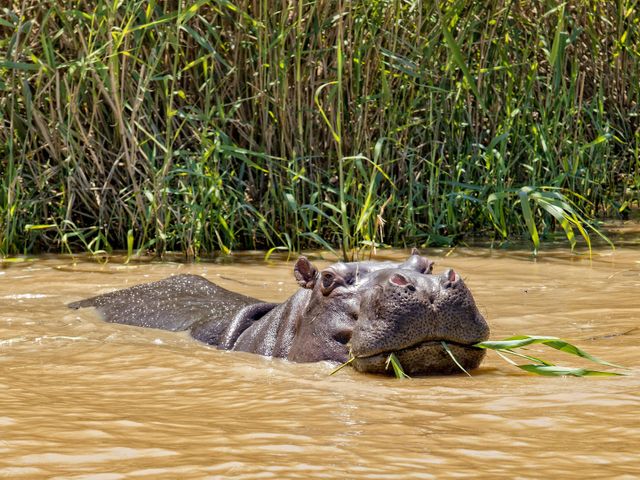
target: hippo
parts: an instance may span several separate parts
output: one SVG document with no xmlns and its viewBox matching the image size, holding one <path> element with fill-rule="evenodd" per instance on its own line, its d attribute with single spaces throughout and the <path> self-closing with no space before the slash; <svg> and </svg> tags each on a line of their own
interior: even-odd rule
<svg viewBox="0 0 640 480">
<path fill-rule="evenodd" d="M 433 263 L 414 250 L 405 262 L 337 262 L 320 271 L 304 256 L 299 257 L 293 269 L 294 276 L 301 288 L 283 303 L 269 303 L 225 289 L 200 276 L 185 274 L 104 294 L 69 304 L 69 308 L 95 307 L 105 321 L 150 328 L 188 332 L 195 339 L 221 349 L 247 352 L 299 362 L 326 361 L 344 363 L 351 360 L 350 365 L 360 372 L 390 374 L 388 359 L 393 352 L 408 375 L 452 374 L 460 371 L 442 345 L 445 341 L 459 363 L 467 370 L 478 367 L 486 352 L 472 345 L 488 339 L 489 328 L 460 276 L 451 268 L 438 275 L 432 273 Z"/>
</svg>

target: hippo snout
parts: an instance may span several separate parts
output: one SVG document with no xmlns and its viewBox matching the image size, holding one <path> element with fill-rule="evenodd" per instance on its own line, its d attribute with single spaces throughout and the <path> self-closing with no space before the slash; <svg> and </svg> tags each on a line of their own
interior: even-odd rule
<svg viewBox="0 0 640 480">
<path fill-rule="evenodd" d="M 439 276 L 391 269 L 380 272 L 376 284 L 362 304 L 360 317 L 354 329 L 350 345 L 352 354 L 355 358 L 353 366 L 360 371 L 381 373 L 385 371 L 387 358 L 392 353 L 396 354 L 407 373 L 417 375 L 454 373 L 458 368 L 443 347 L 442 342 L 446 342 L 458 361 L 467 369 L 477 368 L 484 357 L 485 351 L 472 346 L 489 338 L 489 326 L 479 311 L 470 292 L 459 275 L 454 270 L 448 270 Z"/>
</svg>

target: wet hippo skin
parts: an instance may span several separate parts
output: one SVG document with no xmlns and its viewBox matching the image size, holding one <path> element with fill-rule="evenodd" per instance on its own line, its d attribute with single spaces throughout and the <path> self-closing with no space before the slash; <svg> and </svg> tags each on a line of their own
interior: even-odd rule
<svg viewBox="0 0 640 480">
<path fill-rule="evenodd" d="M 386 360 L 394 352 L 409 375 L 444 374 L 459 371 L 442 346 L 440 341 L 446 341 L 462 366 L 467 369 L 478 367 L 485 352 L 470 345 L 488 339 L 489 328 L 476 306 L 471 294 L 458 274 L 450 269 L 437 276 L 432 273 L 433 263 L 414 250 L 405 262 L 368 262 L 336 263 L 320 271 L 305 257 L 300 257 L 294 267 L 294 276 L 301 288 L 282 304 L 268 303 L 227 290 L 197 275 L 178 275 L 156 282 L 144 284 L 71 303 L 70 308 L 95 307 L 105 321 L 136 326 L 177 331 L 188 330 L 193 338 L 221 349 L 243 351 L 301 362 L 327 361 L 344 362 L 354 355 L 353 367 L 362 372 L 387 373 Z"/>
</svg>

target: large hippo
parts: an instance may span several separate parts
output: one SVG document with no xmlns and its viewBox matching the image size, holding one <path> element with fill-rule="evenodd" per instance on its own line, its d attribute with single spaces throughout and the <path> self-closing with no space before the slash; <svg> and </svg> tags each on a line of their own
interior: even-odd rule
<svg viewBox="0 0 640 480">
<path fill-rule="evenodd" d="M 489 328 L 476 306 L 471 294 L 458 274 L 450 269 L 437 276 L 431 273 L 433 263 L 414 250 L 405 262 L 369 262 L 335 263 L 320 272 L 306 257 L 300 257 L 294 265 L 294 275 L 301 288 L 283 304 L 268 303 L 227 290 L 197 275 L 178 275 L 156 282 L 144 284 L 71 303 L 70 308 L 95 307 L 105 321 L 175 331 L 188 330 L 193 338 L 222 349 L 250 352 L 300 362 L 331 361 L 344 363 L 353 356 L 352 366 L 361 372 L 388 373 L 386 366 L 388 356 L 393 352 L 409 375 L 446 374 L 460 371 L 440 343 L 444 340 L 465 370 L 478 367 L 485 351 L 471 346 L 488 338 Z"/>
</svg>

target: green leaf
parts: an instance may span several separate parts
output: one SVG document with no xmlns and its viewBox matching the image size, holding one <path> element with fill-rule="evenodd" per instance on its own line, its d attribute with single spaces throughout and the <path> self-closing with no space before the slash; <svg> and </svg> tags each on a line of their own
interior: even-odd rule
<svg viewBox="0 0 640 480">
<path fill-rule="evenodd" d="M 454 61 L 461 70 L 466 81 L 466 82 L 476 97 L 478 101 L 484 107 L 482 98 L 478 90 L 476 83 L 470 73 L 459 46 L 446 24 L 447 22 L 443 21 L 443 26 L 442 31 L 446 42 L 451 52 Z"/>
<path fill-rule="evenodd" d="M 530 361 L 538 363 L 538 364 L 552 366 L 554 364 L 543 359 L 529 355 L 518 352 L 508 349 L 502 350 L 494 350 L 499 354 L 502 352 L 511 355 L 526 359 Z M 517 366 L 516 364 L 502 355 L 501 356 L 510 363 Z"/>
<path fill-rule="evenodd" d="M 264 257 L 264 261 L 268 261 L 272 254 L 276 251 L 287 251 L 291 250 L 287 247 L 283 246 L 275 246 L 268 250 Z"/>
<path fill-rule="evenodd" d="M 337 80 L 320 85 L 316 90 L 314 96 L 314 101 L 325 123 L 328 127 L 336 143 L 340 144 L 341 140 L 340 136 L 336 132 L 322 106 L 320 102 L 319 96 L 322 90 L 328 86 L 336 85 L 338 84 Z"/>
<path fill-rule="evenodd" d="M 537 251 L 538 250 L 540 241 L 537 229 L 531 208 L 529 202 L 529 194 L 532 190 L 531 187 L 523 187 L 518 191 L 518 195 L 520 198 L 520 202 L 524 220 L 530 234 L 530 236 L 534 246 L 534 250 Z"/>
<path fill-rule="evenodd" d="M 552 46 L 550 54 L 549 63 L 555 67 L 558 68 L 556 64 L 561 58 L 560 54 L 562 50 L 562 34 L 564 27 L 564 3 L 559 7 L 558 20 Z"/>
<path fill-rule="evenodd" d="M 488 349 L 499 350 L 518 348 L 536 343 L 543 343 L 544 341 L 555 340 L 559 340 L 559 337 L 543 336 L 538 336 L 520 335 L 518 336 L 514 336 L 501 340 L 480 342 L 474 345 L 475 347 Z"/>
<path fill-rule="evenodd" d="M 543 343 L 555 349 L 571 354 L 587 359 L 593 362 L 601 364 L 618 368 L 625 368 L 625 367 L 602 360 L 592 356 L 586 352 L 575 346 L 569 343 L 562 340 L 551 340 L 543 342 Z"/>
<path fill-rule="evenodd" d="M 335 374 L 354 361 L 356 357 L 352 357 L 344 363 L 340 365 L 334 369 L 330 372 L 329 376 L 331 376 Z"/>
<path fill-rule="evenodd" d="M 625 368 L 625 367 L 602 360 L 589 354 L 583 350 L 570 343 L 556 337 L 548 336 L 535 336 L 522 335 L 510 337 L 499 341 L 491 341 L 481 342 L 474 345 L 475 347 L 496 350 L 510 350 L 514 348 L 518 348 L 533 344 L 544 344 L 552 348 L 574 355 L 581 357 L 600 364 L 620 368 Z"/>
<path fill-rule="evenodd" d="M 390 364 L 392 367 L 396 378 L 410 378 L 404 371 L 399 360 L 395 354 L 391 353 L 387 359 L 385 368 L 388 369 Z"/>
<path fill-rule="evenodd" d="M 453 354 L 448 345 L 445 341 L 441 341 L 442 346 L 453 361 L 467 376 L 471 377 L 471 376 L 467 370 L 461 365 Z"/>
<path fill-rule="evenodd" d="M 586 144 L 580 148 L 581 152 L 589 149 L 601 143 L 607 142 L 612 136 L 610 133 L 600 134 L 595 140 Z"/>
<path fill-rule="evenodd" d="M 32 71 L 36 71 L 41 70 L 42 66 L 37 64 L 31 63 L 18 62 L 8 61 L 0 61 L 0 68 L 5 68 L 19 70 Z"/>
<path fill-rule="evenodd" d="M 127 233 L 127 255 L 126 259 L 125 264 L 128 264 L 131 259 L 133 255 L 134 241 L 135 240 L 134 236 L 133 229 L 129 229 Z"/>
<path fill-rule="evenodd" d="M 624 374 L 612 372 L 607 372 L 583 369 L 584 368 L 575 368 L 552 365 L 553 366 L 545 365 L 517 365 L 518 368 L 536 374 L 546 376 L 574 376 L 578 377 L 591 376 L 620 376 Z"/>
<path fill-rule="evenodd" d="M 24 227 L 26 231 L 39 230 L 49 229 L 58 227 L 58 225 L 56 224 L 44 224 L 36 225 L 28 224 Z"/>
</svg>

